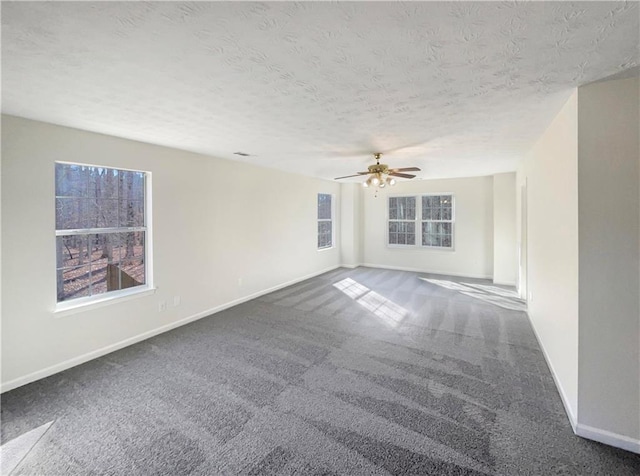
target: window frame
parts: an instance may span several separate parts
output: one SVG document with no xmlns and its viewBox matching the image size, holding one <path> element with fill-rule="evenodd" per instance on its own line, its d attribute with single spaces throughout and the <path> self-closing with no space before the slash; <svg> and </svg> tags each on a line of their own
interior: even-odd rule
<svg viewBox="0 0 640 476">
<path fill-rule="evenodd" d="M 438 250 L 451 251 L 455 250 L 455 198 L 453 193 L 447 193 L 440 192 L 436 193 L 428 193 L 420 195 L 420 247 Z M 451 246 L 446 247 L 444 246 L 426 245 L 422 243 L 422 224 L 427 222 L 432 223 L 451 223 Z M 423 208 L 422 203 L 423 197 L 434 197 L 432 196 L 441 197 L 446 196 L 450 197 L 451 203 L 451 220 L 441 220 L 425 219 L 422 215 Z"/>
<path fill-rule="evenodd" d="M 417 246 L 416 242 L 418 237 L 417 231 L 418 217 L 418 207 L 419 201 L 415 195 L 401 195 L 387 195 L 386 225 L 386 243 L 389 248 L 398 248 L 402 249 L 409 248 L 413 248 Z M 407 219 L 390 219 L 390 200 L 393 198 L 413 198 L 415 201 L 414 210 L 415 208 L 415 216 L 413 220 Z M 414 223 L 414 244 L 389 243 L 390 232 L 389 229 L 392 222 L 399 223 Z"/>
<path fill-rule="evenodd" d="M 393 194 L 387 196 L 386 211 L 386 222 L 385 239 L 387 248 L 396 249 L 415 250 L 420 249 L 450 252 L 455 251 L 456 231 L 455 220 L 456 222 L 456 202 L 454 193 L 450 192 L 428 192 L 430 193 L 410 194 Z M 398 222 L 406 222 L 412 220 L 390 220 L 390 214 L 389 199 L 394 198 L 405 198 L 412 197 L 416 200 L 416 215 L 413 221 L 415 224 L 415 244 L 403 244 L 389 243 L 389 223 L 393 221 Z M 422 197 L 427 196 L 447 196 L 451 197 L 452 209 L 452 216 L 451 220 L 424 220 L 422 216 Z M 422 245 L 422 224 L 426 222 L 442 222 L 451 223 L 451 246 L 447 247 L 428 245 Z"/>
<path fill-rule="evenodd" d="M 54 314 L 66 315 L 88 308 L 99 307 L 114 302 L 129 299 L 134 296 L 151 294 L 156 291 L 153 282 L 152 243 L 152 203 L 151 199 L 152 181 L 152 175 L 150 171 L 134 169 L 110 165 L 111 166 L 59 160 L 55 160 L 54 165 L 54 176 L 56 164 L 72 165 L 107 169 L 131 172 L 142 173 L 144 177 L 143 185 L 144 189 L 144 222 L 142 226 L 65 229 L 59 230 L 55 228 L 53 249 L 55 254 L 57 250 L 56 240 L 60 236 L 77 236 L 82 235 L 86 236 L 109 233 L 122 233 L 139 231 L 144 233 L 144 255 L 145 283 L 141 285 L 62 301 L 58 301 L 57 292 L 55 294 Z M 55 274 L 54 289 L 57 289 L 58 267 L 56 257 Z M 54 190 L 53 200 L 54 204 L 53 209 L 55 214 L 56 207 L 55 202 L 57 197 Z M 54 215 L 54 224 L 56 219 Z"/>
<path fill-rule="evenodd" d="M 329 193 L 318 192 L 316 195 L 316 247 L 318 251 L 322 251 L 327 250 L 334 248 L 335 244 L 335 197 L 333 194 Z M 321 247 L 318 242 L 320 235 L 320 222 L 330 222 L 331 226 L 331 235 L 330 233 L 331 240 L 329 245 Z M 318 210 L 319 200 L 321 195 L 329 196 L 331 201 L 330 210 L 331 217 L 328 219 L 319 217 L 319 208 Z"/>
</svg>

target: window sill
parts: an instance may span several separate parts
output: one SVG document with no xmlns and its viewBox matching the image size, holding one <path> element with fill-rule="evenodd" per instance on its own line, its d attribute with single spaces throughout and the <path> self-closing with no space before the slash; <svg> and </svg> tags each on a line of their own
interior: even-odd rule
<svg viewBox="0 0 640 476">
<path fill-rule="evenodd" d="M 320 248 L 317 248 L 318 253 L 319 252 L 331 250 L 335 248 L 336 247 L 332 245 L 332 246 Z"/>
<path fill-rule="evenodd" d="M 56 304 L 53 313 L 55 318 L 58 318 L 103 307 L 112 304 L 126 301 L 140 297 L 154 294 L 157 288 L 144 286 L 111 293 L 107 295 L 102 295 L 88 301 L 78 302 L 71 301 Z"/>
</svg>

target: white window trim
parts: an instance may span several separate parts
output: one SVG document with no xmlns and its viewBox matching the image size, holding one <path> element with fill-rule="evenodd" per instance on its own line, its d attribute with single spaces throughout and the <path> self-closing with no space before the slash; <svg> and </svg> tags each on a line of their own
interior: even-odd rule
<svg viewBox="0 0 640 476">
<path fill-rule="evenodd" d="M 387 247 L 398 249 L 414 249 L 417 247 L 417 243 L 411 244 L 393 244 L 389 243 L 389 224 L 392 222 L 414 222 L 414 232 L 416 243 L 418 240 L 418 207 L 419 203 L 418 196 L 409 194 L 394 194 L 387 196 L 386 207 L 386 228 L 385 233 L 386 237 L 385 239 Z M 412 220 L 390 219 L 389 210 L 389 198 L 406 198 L 411 197 L 416 199 L 416 217 Z"/>
<path fill-rule="evenodd" d="M 453 193 L 445 192 L 438 192 L 436 193 L 426 193 L 420 195 L 420 218 L 419 222 L 420 226 L 420 247 L 434 250 L 449 251 L 455 251 L 455 224 L 456 216 L 455 197 Z M 424 220 L 422 216 L 422 197 L 429 196 L 443 196 L 447 195 L 451 197 L 451 206 L 452 216 L 451 220 Z M 451 223 L 451 247 L 446 247 L 427 245 L 422 245 L 422 222 L 445 223 Z"/>
<path fill-rule="evenodd" d="M 386 211 L 386 219 L 385 240 L 387 248 L 399 250 L 413 250 L 422 249 L 431 251 L 454 252 L 456 243 L 455 223 L 456 217 L 456 202 L 454 193 L 450 192 L 429 192 L 431 193 L 411 194 L 392 194 L 387 196 Z M 403 221 L 405 222 L 413 220 L 391 220 L 389 217 L 389 198 L 403 198 L 406 197 L 414 197 L 416 200 L 416 206 L 415 231 L 416 243 L 412 245 L 410 244 L 393 244 L 389 243 L 389 225 L 390 221 Z M 422 225 L 423 221 L 442 222 L 452 223 L 452 247 L 442 247 L 426 245 L 422 245 Z M 452 204 L 452 221 L 442 220 L 422 220 L 422 196 L 441 196 L 446 195 L 451 196 Z"/>
<path fill-rule="evenodd" d="M 74 300 L 57 303 L 53 311 L 54 317 L 59 318 L 102 307 L 119 302 L 123 302 L 135 298 L 154 294 L 157 288 L 147 285 L 144 285 L 122 290 L 74 299 Z"/>
<path fill-rule="evenodd" d="M 319 252 L 333 249 L 335 246 L 335 198 L 334 194 L 328 193 L 318 192 L 316 195 L 316 248 Z M 319 195 L 329 195 L 331 198 L 331 219 L 319 219 L 317 216 L 317 201 Z M 318 223 L 322 221 L 327 223 L 327 221 L 331 222 L 331 242 L 329 246 L 319 247 L 317 245 L 318 231 Z"/>
<path fill-rule="evenodd" d="M 143 172 L 145 176 L 145 257 L 145 284 L 131 288 L 78 298 L 67 301 L 57 302 L 57 296 L 53 297 L 56 301 L 52 311 L 55 317 L 61 317 L 119 302 L 156 293 L 153 278 L 153 255 L 152 192 L 152 172 L 121 167 L 113 165 L 109 166 L 63 161 L 56 161 L 55 163 L 84 166 L 99 167 L 136 172 Z M 56 230 L 53 239 L 53 250 L 56 246 L 55 242 L 56 236 L 61 236 L 78 231 L 82 234 L 87 233 L 93 229 L 69 230 Z M 130 227 L 133 232 L 142 227 Z"/>
</svg>

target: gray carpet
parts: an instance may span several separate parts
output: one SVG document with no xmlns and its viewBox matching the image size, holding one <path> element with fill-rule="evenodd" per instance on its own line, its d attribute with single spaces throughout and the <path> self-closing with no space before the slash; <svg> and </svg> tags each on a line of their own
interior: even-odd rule
<svg viewBox="0 0 640 476">
<path fill-rule="evenodd" d="M 482 280 L 457 280 L 406 272 L 360 268 L 353 270 L 340 269 L 265 296 L 40 381 L 2 395 L 2 443 L 50 422 L 54 422 L 12 474 L 26 475 L 215 475 L 320 474 L 509 475 L 640 475 L 640 457 L 574 436 L 551 377 L 521 304 L 509 288 L 496 287 Z"/>
</svg>

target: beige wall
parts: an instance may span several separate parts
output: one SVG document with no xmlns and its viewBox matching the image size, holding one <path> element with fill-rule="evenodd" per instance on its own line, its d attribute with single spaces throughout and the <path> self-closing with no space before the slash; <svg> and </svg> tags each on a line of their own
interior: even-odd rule
<svg viewBox="0 0 640 476">
<path fill-rule="evenodd" d="M 362 201 L 361 185 L 353 183 L 344 183 L 340 185 L 341 192 L 340 213 L 341 232 L 340 238 L 341 264 L 347 267 L 357 267 L 362 261 L 362 239 L 361 235 Z"/>
<path fill-rule="evenodd" d="M 528 313 L 555 379 L 571 421 L 574 426 L 577 418 L 578 366 L 578 190 L 577 163 L 578 159 L 577 128 L 577 94 L 573 93 L 519 167 L 517 176 L 518 188 L 527 184 L 527 243 L 528 259 L 527 284 L 529 300 Z"/>
<path fill-rule="evenodd" d="M 504 173 L 493 175 L 493 216 L 494 222 L 493 241 L 494 245 L 493 256 L 494 260 L 493 269 L 493 282 L 499 284 L 516 285 L 518 266 L 517 260 L 516 221 L 516 173 Z"/>
<path fill-rule="evenodd" d="M 136 337 L 162 330 L 276 286 L 333 268 L 340 264 L 339 229 L 336 225 L 335 249 L 317 251 L 316 201 L 318 192 L 332 193 L 339 202 L 340 189 L 338 184 L 180 151 L 3 115 L 2 130 L 2 380 L 4 389 L 41 377 L 121 344 L 134 342 Z M 57 160 L 143 170 L 152 172 L 153 230 L 155 293 L 62 317 L 53 315 L 56 299 L 54 197 L 54 164 Z M 160 313 L 158 305 L 161 300 L 168 301 L 170 308 Z M 181 305 L 173 307 L 173 296 L 181 296 Z"/>
<path fill-rule="evenodd" d="M 584 86 L 575 91 L 518 169 L 517 187 L 526 185 L 527 219 L 527 260 L 526 284 L 530 318 L 553 374 L 575 430 L 578 435 L 640 453 L 640 161 L 639 80 L 635 78 L 604 81 Z M 520 222 L 523 213 L 517 208 Z"/>
<path fill-rule="evenodd" d="M 363 189 L 364 237 L 364 261 L 366 265 L 419 271 L 458 276 L 491 278 L 493 274 L 493 188 L 492 177 L 482 177 L 439 180 L 425 180 L 403 181 L 394 186 L 380 190 L 376 199 L 373 189 Z M 441 250 L 417 247 L 412 249 L 395 248 L 387 246 L 387 203 L 389 195 L 417 195 L 424 193 L 453 193 L 455 202 L 455 225 L 454 250 Z"/>
<path fill-rule="evenodd" d="M 611 432 L 636 442 L 636 451 L 640 451 L 640 306 L 638 289 L 640 280 L 639 227 L 640 201 L 639 174 L 640 84 L 637 78 L 598 82 L 578 89 L 579 186 L 580 327 L 578 420 L 579 432 L 594 432 Z"/>
</svg>

